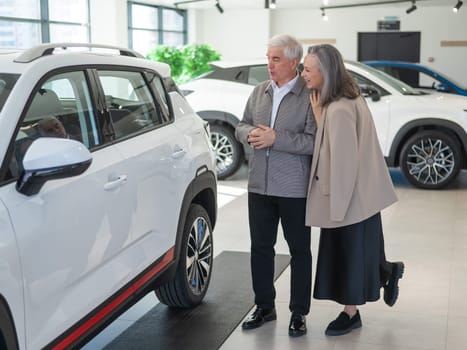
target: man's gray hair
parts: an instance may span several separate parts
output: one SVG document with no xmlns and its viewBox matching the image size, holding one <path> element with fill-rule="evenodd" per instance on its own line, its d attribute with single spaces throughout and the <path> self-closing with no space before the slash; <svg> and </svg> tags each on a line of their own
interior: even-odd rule
<svg viewBox="0 0 467 350">
<path fill-rule="evenodd" d="M 268 48 L 279 48 L 284 47 L 284 54 L 290 61 L 296 58 L 301 61 L 303 54 L 303 48 L 296 38 L 290 35 L 285 34 L 281 34 L 273 37 L 269 40 L 268 44 Z"/>
</svg>

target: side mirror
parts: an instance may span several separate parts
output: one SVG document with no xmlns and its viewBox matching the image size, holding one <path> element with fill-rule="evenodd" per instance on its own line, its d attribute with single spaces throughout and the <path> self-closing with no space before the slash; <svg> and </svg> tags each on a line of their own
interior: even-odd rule
<svg viewBox="0 0 467 350">
<path fill-rule="evenodd" d="M 379 91 L 372 86 L 363 84 L 364 85 L 359 85 L 361 92 L 363 97 L 369 97 L 375 102 L 379 101 L 381 98 Z"/>
<path fill-rule="evenodd" d="M 50 180 L 65 178 L 79 175 L 89 168 L 92 161 L 92 156 L 88 149 L 81 143 L 77 141 L 68 139 L 43 137 L 35 140 L 27 150 L 23 159 L 23 170 L 16 184 L 17 191 L 25 195 L 30 196 L 38 193 L 44 184 Z"/>
<path fill-rule="evenodd" d="M 436 83 L 438 84 L 434 84 L 434 86 L 436 90 L 436 91 L 443 92 L 449 92 L 450 89 L 449 88 L 446 84 L 442 83 Z"/>
</svg>

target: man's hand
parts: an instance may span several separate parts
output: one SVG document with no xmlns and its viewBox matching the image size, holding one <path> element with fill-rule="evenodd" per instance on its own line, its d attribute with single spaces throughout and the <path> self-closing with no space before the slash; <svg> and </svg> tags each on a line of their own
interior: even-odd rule
<svg viewBox="0 0 467 350">
<path fill-rule="evenodd" d="M 273 145 L 276 137 L 275 131 L 271 128 L 260 124 L 257 128 L 253 129 L 248 136 L 248 140 L 249 144 L 253 146 L 254 148 L 261 149 L 269 147 Z"/>
</svg>

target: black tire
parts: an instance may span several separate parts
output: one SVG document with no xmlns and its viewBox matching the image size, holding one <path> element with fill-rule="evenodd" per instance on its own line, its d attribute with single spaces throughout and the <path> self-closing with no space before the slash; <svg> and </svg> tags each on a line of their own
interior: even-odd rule
<svg viewBox="0 0 467 350">
<path fill-rule="evenodd" d="M 237 171 L 241 164 L 242 158 L 242 148 L 239 142 L 237 141 L 231 128 L 222 125 L 214 124 L 210 124 L 211 138 L 211 142 L 216 154 L 216 171 L 218 179 L 222 180 L 232 175 Z"/>
<path fill-rule="evenodd" d="M 402 148 L 400 158 L 400 164 L 401 170 L 405 176 L 414 186 L 425 189 L 439 189 L 444 187 L 456 178 L 462 166 L 461 148 L 456 139 L 443 132 L 435 130 L 427 130 L 416 134 L 409 138 Z"/>
<path fill-rule="evenodd" d="M 212 232 L 210 219 L 205 209 L 201 206 L 197 204 L 191 204 L 187 216 L 183 232 L 182 242 L 177 269 L 174 278 L 166 284 L 155 290 L 155 292 L 160 302 L 172 307 L 189 308 L 196 306 L 202 301 L 209 286 L 212 271 L 213 255 Z M 188 262 L 191 262 L 188 267 Z"/>
<path fill-rule="evenodd" d="M 15 350 L 19 349 L 15 329 L 10 312 L 3 301 L 2 297 L 0 300 L 0 350 Z"/>
</svg>

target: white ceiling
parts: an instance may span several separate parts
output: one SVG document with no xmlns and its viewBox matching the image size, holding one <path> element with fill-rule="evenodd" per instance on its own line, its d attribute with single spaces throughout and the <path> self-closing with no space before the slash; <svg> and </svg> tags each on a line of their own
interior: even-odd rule
<svg viewBox="0 0 467 350">
<path fill-rule="evenodd" d="M 407 7 L 412 0 L 408 0 L 401 3 L 384 4 L 392 0 L 276 0 L 277 9 L 317 9 L 324 6 L 343 6 L 359 4 L 363 5 L 371 3 L 382 3 L 381 6 L 392 7 L 392 6 L 397 7 L 402 6 Z M 224 10 L 233 9 L 263 9 L 265 5 L 265 0 L 218 0 Z M 215 4 L 217 0 L 202 0 L 197 2 L 182 4 L 178 5 L 179 8 L 186 9 L 201 9 L 212 8 Z M 456 4 L 457 0 L 417 0 L 417 7 L 430 6 L 448 6 L 452 7 Z M 147 0 L 144 2 L 170 7 L 174 7 L 175 2 L 182 2 L 185 0 Z"/>
</svg>

